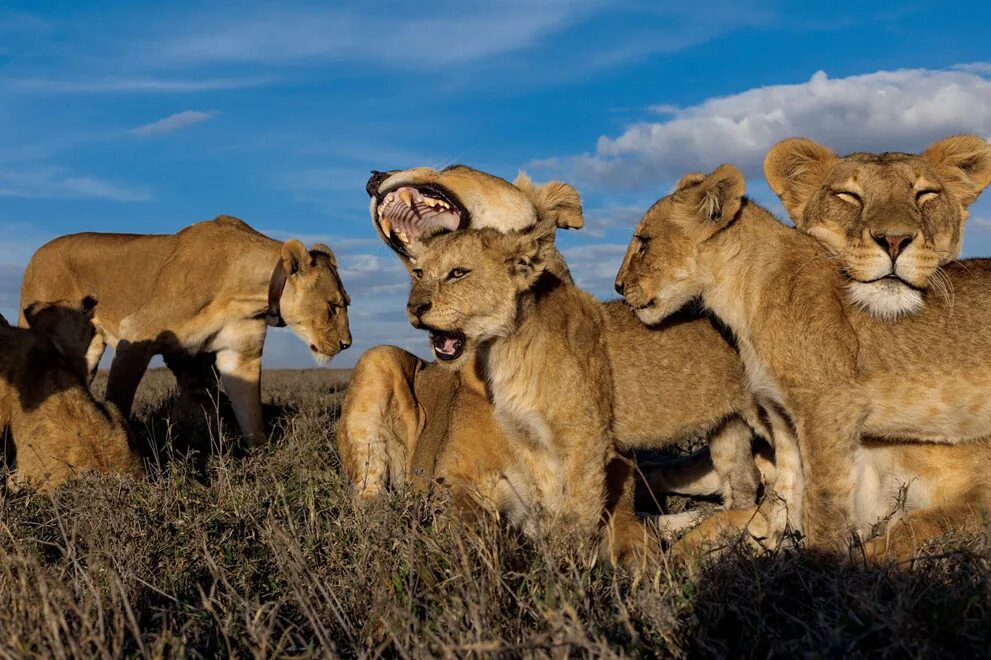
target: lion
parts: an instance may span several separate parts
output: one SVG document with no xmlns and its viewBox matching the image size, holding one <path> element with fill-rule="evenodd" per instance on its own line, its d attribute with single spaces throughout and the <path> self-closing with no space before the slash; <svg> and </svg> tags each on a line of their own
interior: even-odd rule
<svg viewBox="0 0 991 660">
<path fill-rule="evenodd" d="M 624 500 L 613 508 L 616 549 L 638 543 L 643 530 L 633 515 L 630 452 L 637 448 L 660 447 L 697 435 L 709 437 L 728 507 L 753 504 L 759 479 L 751 457 L 752 428 L 770 435 L 745 383 L 743 366 L 725 334 L 710 318 L 689 312 L 656 327 L 646 328 L 621 300 L 601 304 L 614 389 L 613 430 L 620 456 L 609 464 L 610 497 Z M 455 370 L 443 368 L 449 356 L 435 352 L 437 362 L 427 362 L 394 346 L 369 349 L 357 362 L 335 435 L 342 464 L 360 497 L 374 498 L 390 487 L 426 487 L 438 481 L 450 488 L 459 507 L 492 509 L 507 462 L 508 440 L 496 421 L 475 353 L 456 341 L 454 349 L 465 351 Z M 461 165 L 437 171 L 425 168 L 373 174 L 368 184 L 373 225 L 410 271 L 422 255 L 426 242 L 438 233 L 467 230 L 531 231 L 538 227 L 580 228 L 583 222 L 579 195 L 574 188 L 558 181 L 538 186 L 523 174 L 513 183 Z M 566 265 L 556 249 L 546 256 L 546 271 L 565 281 L 571 281 Z M 696 486 L 691 483 L 673 483 L 673 490 L 691 493 Z M 798 458 L 794 454 L 778 457 L 784 463 Z"/>
<path fill-rule="evenodd" d="M 953 298 L 929 297 L 923 309 L 897 323 L 880 322 L 844 295 L 848 281 L 820 241 L 784 225 L 746 197 L 743 177 L 733 165 L 723 165 L 710 174 L 691 174 L 681 178 L 674 192 L 654 204 L 638 225 L 617 278 L 631 306 L 645 323 L 656 323 L 696 296 L 734 332 L 751 389 L 762 400 L 786 411 L 797 433 L 806 487 L 802 523 L 809 547 L 840 550 L 849 530 L 862 532 L 871 516 L 864 513 L 863 497 L 874 502 L 883 490 L 868 468 L 874 465 L 862 438 L 901 443 L 908 441 L 930 444 L 906 445 L 898 466 L 915 465 L 919 471 L 899 480 L 938 484 L 938 488 L 916 493 L 899 527 L 913 534 L 935 516 L 963 525 L 958 514 L 973 507 L 983 511 L 987 503 L 986 474 L 974 470 L 942 472 L 917 466 L 936 464 L 952 452 L 976 463 L 984 457 L 991 430 L 991 318 L 991 260 L 974 259 L 948 264 L 942 268 L 954 292 Z M 938 445 L 973 444 L 950 449 Z"/>
<path fill-rule="evenodd" d="M 849 300 L 879 319 L 894 320 L 920 312 L 929 289 L 948 297 L 952 295 L 940 268 L 959 256 L 968 209 L 991 181 L 991 145 L 976 135 L 960 135 L 937 141 L 920 154 L 892 153 L 856 153 L 842 157 L 809 139 L 793 138 L 780 142 L 767 153 L 764 163 L 765 177 L 799 229 L 819 239 L 837 256 L 844 270 Z"/>
<path fill-rule="evenodd" d="M 209 383 L 209 368 L 214 360 L 247 445 L 252 446 L 265 439 L 260 394 L 261 356 L 268 326 L 287 326 L 307 344 L 316 359 L 323 363 L 351 344 L 347 310 L 350 301 L 339 276 L 335 256 L 329 247 L 316 243 L 308 250 L 296 239 L 282 243 L 266 237 L 235 217 L 221 216 L 195 224 L 171 235 L 81 233 L 57 238 L 36 251 L 26 268 L 21 290 L 21 308 L 40 300 L 66 299 L 91 293 L 101 301 L 93 321 L 98 331 L 86 355 L 91 379 L 108 344 L 115 349 L 106 396 L 126 417 L 130 413 L 135 392 L 152 356 L 160 353 L 176 375 L 182 394 L 196 396 L 195 389 Z"/>
<path fill-rule="evenodd" d="M 508 460 L 500 487 L 498 509 L 532 533 L 552 527 L 591 533 L 603 515 L 606 467 L 614 451 L 613 424 L 613 386 L 605 339 L 605 320 L 600 304 L 591 296 L 546 269 L 546 260 L 553 247 L 553 226 L 541 232 L 503 234 L 492 229 L 445 233 L 429 242 L 428 249 L 417 258 L 406 311 L 413 326 L 430 332 L 436 356 L 451 368 L 457 369 L 466 352 L 477 353 L 494 408 L 495 419 L 507 438 Z"/>
<path fill-rule="evenodd" d="M 127 430 L 123 418 L 113 405 L 103 406 L 94 399 L 86 381 L 85 354 L 95 333 L 92 320 L 96 299 L 88 297 L 76 302 L 34 303 L 22 311 L 30 328 L 13 328 L 4 321 L 0 325 L 0 425 L 11 433 L 16 454 L 15 470 L 8 483 L 12 489 L 51 490 L 81 472 L 93 471 L 139 477 L 144 475 L 143 463 L 129 446 Z"/>
</svg>

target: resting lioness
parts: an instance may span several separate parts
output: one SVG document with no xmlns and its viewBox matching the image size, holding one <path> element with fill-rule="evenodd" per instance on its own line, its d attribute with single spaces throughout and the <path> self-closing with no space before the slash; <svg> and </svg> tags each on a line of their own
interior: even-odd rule
<svg viewBox="0 0 991 660">
<path fill-rule="evenodd" d="M 696 295 L 734 331 L 753 392 L 784 407 L 796 425 L 807 486 L 803 527 L 811 546 L 827 548 L 841 544 L 849 527 L 862 528 L 867 517 L 860 510 L 864 476 L 858 472 L 875 459 L 866 457 L 862 437 L 917 440 L 930 443 L 986 442 L 991 433 L 991 260 L 966 260 L 943 268 L 954 291 L 952 299 L 930 297 L 921 312 L 893 324 L 877 321 L 843 295 L 847 283 L 826 249 L 816 240 L 784 226 L 762 208 L 746 199 L 742 174 L 730 164 L 709 173 L 684 176 L 673 193 L 654 205 L 638 226 L 618 277 L 630 303 L 644 322 L 657 322 Z M 986 490 L 983 480 L 972 489 L 954 482 L 917 495 L 915 508 L 926 513 L 936 506 L 948 517 L 971 501 L 983 507 Z M 893 462 L 901 466 L 926 463 L 921 449 L 916 457 Z M 983 449 L 958 450 L 972 460 L 983 460 Z"/>
<path fill-rule="evenodd" d="M 959 256 L 968 208 L 991 181 L 991 145 L 978 136 L 960 135 L 937 141 L 919 155 L 900 153 L 856 153 L 842 157 L 809 139 L 791 138 L 776 145 L 766 154 L 764 169 L 767 180 L 799 229 L 819 239 L 840 259 L 850 301 L 879 318 L 893 320 L 920 311 L 927 291 L 951 297 L 939 268 Z"/>
<path fill-rule="evenodd" d="M 418 256 L 406 310 L 413 326 L 431 331 L 436 354 L 455 369 L 467 350 L 477 352 L 494 407 L 495 417 L 508 442 L 508 464 L 497 487 L 497 508 L 532 533 L 551 524 L 591 534 L 602 517 L 606 497 L 605 468 L 614 453 L 613 424 L 613 385 L 604 336 L 605 320 L 599 303 L 572 283 L 546 271 L 546 259 L 553 251 L 553 226 L 541 232 L 502 234 L 490 229 L 442 234 L 430 241 L 427 251 Z"/>
<path fill-rule="evenodd" d="M 141 460 L 130 450 L 125 422 L 113 405 L 103 406 L 94 399 L 86 384 L 85 355 L 95 331 L 91 321 L 96 300 L 88 297 L 81 302 L 35 303 L 22 311 L 31 329 L 12 328 L 0 316 L 0 430 L 10 430 L 16 453 L 16 468 L 10 482 L 13 487 L 46 490 L 56 487 L 74 475 L 91 470 L 106 473 L 117 473 L 138 477 L 145 474 Z"/>
<path fill-rule="evenodd" d="M 202 379 L 182 373 L 181 365 L 196 363 L 189 357 L 215 353 L 217 367 L 248 445 L 254 444 L 265 438 L 260 397 L 261 355 L 268 325 L 287 325 L 308 344 L 317 361 L 325 361 L 351 344 L 347 313 L 349 300 L 337 272 L 336 260 L 329 247 L 317 243 L 308 250 L 298 240 L 279 242 L 262 235 L 237 218 L 221 215 L 213 220 L 194 224 L 173 235 L 148 235 L 83 233 L 58 238 L 38 249 L 26 268 L 21 291 L 21 308 L 39 300 L 66 299 L 93 293 L 101 301 L 93 322 L 99 330 L 87 355 L 89 369 L 93 374 L 108 343 L 116 349 L 107 387 L 107 398 L 128 416 L 136 389 L 152 356 L 162 353 L 181 385 Z"/>
<path fill-rule="evenodd" d="M 480 379 L 473 355 L 465 354 L 463 364 L 455 373 L 394 347 L 378 347 L 365 353 L 357 364 L 337 428 L 337 443 L 344 467 L 360 495 L 373 498 L 388 486 L 401 486 L 417 477 L 444 482 L 467 501 L 485 504 L 506 465 L 507 440 L 495 422 L 484 384 Z M 616 443 L 623 449 L 663 446 L 694 435 L 709 435 L 718 464 L 728 467 L 721 480 L 730 505 L 743 506 L 754 499 L 757 482 L 750 451 L 751 430 L 745 422 L 761 427 L 754 402 L 746 389 L 742 366 L 733 348 L 709 319 L 689 313 L 653 328 L 644 327 L 621 300 L 602 304 L 615 391 L 614 428 Z M 371 213 L 374 226 L 409 269 L 422 253 L 424 238 L 440 231 L 489 228 L 499 231 L 527 230 L 543 224 L 576 228 L 582 225 L 581 204 L 576 190 L 556 181 L 539 187 L 522 175 L 515 184 L 461 165 L 439 171 L 422 168 L 374 175 L 367 186 L 372 198 Z M 571 279 L 557 251 L 548 257 L 548 270 L 563 279 Z M 622 483 L 625 466 L 616 464 L 616 483 Z M 640 525 L 629 525 L 630 534 L 640 535 Z M 667 484 L 677 491 L 683 484 Z"/>
</svg>

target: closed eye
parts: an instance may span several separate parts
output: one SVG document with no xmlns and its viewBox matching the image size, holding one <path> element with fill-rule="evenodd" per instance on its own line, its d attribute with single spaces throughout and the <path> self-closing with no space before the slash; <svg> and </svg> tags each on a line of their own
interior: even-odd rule
<svg viewBox="0 0 991 660">
<path fill-rule="evenodd" d="M 447 276 L 447 280 L 455 280 L 460 279 L 464 277 L 472 271 L 462 268 L 454 268 L 449 272 Z"/>
<path fill-rule="evenodd" d="M 420 281 L 422 279 L 423 275 L 423 270 L 421 269 L 412 269 L 411 273 L 413 277 L 416 281 Z"/>
<path fill-rule="evenodd" d="M 859 194 L 851 191 L 843 190 L 834 190 L 833 194 L 840 199 L 848 203 L 863 206 L 863 201 Z"/>
<path fill-rule="evenodd" d="M 636 235 L 635 238 L 639 243 L 637 253 L 639 255 L 644 255 L 651 237 Z"/>
<path fill-rule="evenodd" d="M 915 198 L 916 204 L 920 206 L 933 199 L 942 191 L 938 189 L 924 189 L 917 192 Z"/>
</svg>

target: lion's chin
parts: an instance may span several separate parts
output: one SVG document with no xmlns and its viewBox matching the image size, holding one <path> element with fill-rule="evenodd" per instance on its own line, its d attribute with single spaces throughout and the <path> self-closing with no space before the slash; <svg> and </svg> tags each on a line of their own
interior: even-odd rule
<svg viewBox="0 0 991 660">
<path fill-rule="evenodd" d="M 887 278 L 868 283 L 852 281 L 848 284 L 849 301 L 853 304 L 879 320 L 892 321 L 919 313 L 924 305 L 923 294 L 918 290 L 911 287 L 902 281 L 892 278 Z"/>
<path fill-rule="evenodd" d="M 649 326 L 656 325 L 662 322 L 668 315 L 666 307 L 661 305 L 656 299 L 644 307 L 634 308 L 634 313 L 641 322 Z"/>
</svg>

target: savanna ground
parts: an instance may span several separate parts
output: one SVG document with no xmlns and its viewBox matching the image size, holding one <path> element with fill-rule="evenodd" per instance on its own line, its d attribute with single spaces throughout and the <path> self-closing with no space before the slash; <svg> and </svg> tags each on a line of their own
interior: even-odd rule
<svg viewBox="0 0 991 660">
<path fill-rule="evenodd" d="M 442 494 L 429 498 L 401 496 L 364 508 L 353 504 L 333 446 L 332 430 L 347 378 L 347 371 L 266 371 L 263 394 L 274 437 L 272 444 L 244 456 L 220 431 L 192 433 L 169 424 L 173 381 L 167 372 L 151 371 L 142 385 L 134 418 L 136 441 L 148 448 L 151 477 L 145 483 L 87 476 L 51 494 L 0 497 L 0 655 L 5 657 L 428 656 L 880 656 L 987 656 L 991 647 L 989 549 L 984 539 L 947 539 L 911 571 L 875 570 L 855 565 L 837 566 L 794 551 L 759 558 L 742 548 L 692 569 L 663 564 L 639 579 L 595 561 L 595 548 L 532 542 L 487 520 L 467 525 L 445 512 Z"/>
</svg>

